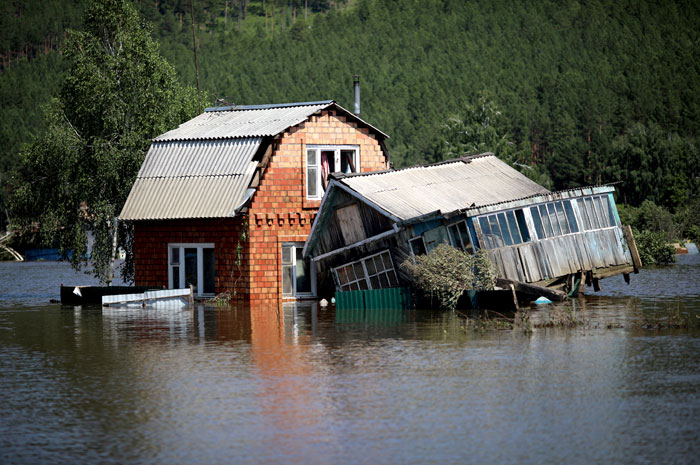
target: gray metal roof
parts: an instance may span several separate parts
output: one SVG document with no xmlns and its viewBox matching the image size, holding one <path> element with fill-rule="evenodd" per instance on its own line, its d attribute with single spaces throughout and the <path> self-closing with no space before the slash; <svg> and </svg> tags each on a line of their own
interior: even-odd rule
<svg viewBox="0 0 700 465">
<path fill-rule="evenodd" d="M 331 100 L 324 101 L 265 105 L 234 106 L 207 108 L 205 112 L 182 124 L 177 128 L 157 137 L 154 141 L 194 140 L 239 138 L 252 137 L 271 137 L 305 121 L 312 115 L 331 106 L 334 106 L 384 138 L 389 138 L 386 134 L 350 112 Z"/>
<path fill-rule="evenodd" d="M 257 167 L 257 161 L 252 160 L 261 142 L 261 138 L 188 142 L 153 142 L 120 215 L 121 220 L 139 220 L 228 217 L 234 215 L 237 209 L 246 198 L 247 190 Z"/>
<path fill-rule="evenodd" d="M 341 177 L 338 181 L 399 219 L 406 220 L 437 211 L 445 213 L 473 206 L 486 205 L 536 194 L 550 192 L 490 153 L 483 156 L 466 158 L 438 164 L 415 167 L 381 173 Z"/>
<path fill-rule="evenodd" d="M 189 140 L 202 139 L 213 139 L 274 136 L 304 121 L 317 112 L 331 105 L 333 101 L 325 101 L 308 104 L 267 106 L 253 107 L 230 107 L 217 111 L 209 110 L 182 124 L 177 128 L 157 137 L 155 141 Z"/>
</svg>

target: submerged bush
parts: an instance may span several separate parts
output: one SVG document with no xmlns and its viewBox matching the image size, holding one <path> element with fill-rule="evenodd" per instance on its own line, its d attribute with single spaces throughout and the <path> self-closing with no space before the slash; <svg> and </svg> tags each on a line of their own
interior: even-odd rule
<svg viewBox="0 0 700 465">
<path fill-rule="evenodd" d="M 667 243 L 666 239 L 662 233 L 645 230 L 634 232 L 635 240 L 642 263 L 645 266 L 656 264 L 669 264 L 675 262 L 675 250 L 673 246 Z"/>
<path fill-rule="evenodd" d="M 442 307 L 451 310 L 455 309 L 458 300 L 466 290 L 490 290 L 494 288 L 496 277 L 495 269 L 483 250 L 474 255 L 470 255 L 446 244 L 441 244 L 428 254 L 417 256 L 415 262 L 411 259 L 406 260 L 401 266 L 410 276 L 415 287 L 426 293 L 436 297 Z"/>
</svg>

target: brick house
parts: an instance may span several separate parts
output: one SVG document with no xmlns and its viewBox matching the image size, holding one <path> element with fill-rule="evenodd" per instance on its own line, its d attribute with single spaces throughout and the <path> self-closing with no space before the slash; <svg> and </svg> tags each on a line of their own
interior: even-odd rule
<svg viewBox="0 0 700 465">
<path fill-rule="evenodd" d="M 192 285 L 197 296 L 210 296 L 227 291 L 239 299 L 253 301 L 303 298 L 316 296 L 315 270 L 302 257 L 302 250 L 319 206 L 331 172 L 364 172 L 387 169 L 388 153 L 384 145 L 386 135 L 332 101 L 210 108 L 197 117 L 154 139 L 119 218 L 134 225 L 135 285 L 176 288 Z"/>
</svg>

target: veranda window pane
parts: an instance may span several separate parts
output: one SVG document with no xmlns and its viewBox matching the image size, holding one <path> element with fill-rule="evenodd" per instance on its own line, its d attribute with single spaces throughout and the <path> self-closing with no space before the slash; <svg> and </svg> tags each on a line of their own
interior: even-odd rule
<svg viewBox="0 0 700 465">
<path fill-rule="evenodd" d="M 372 289 L 380 289 L 379 277 L 378 276 L 374 276 L 370 278 L 371 286 Z"/>
<path fill-rule="evenodd" d="M 381 256 L 384 263 L 384 270 L 388 270 L 393 269 L 393 266 L 391 262 L 390 256 L 388 252 L 384 252 Z"/>
<path fill-rule="evenodd" d="M 530 235 L 528 227 L 525 218 L 524 213 L 522 209 L 515 210 L 515 215 L 517 220 L 519 232 L 522 240 L 522 242 L 526 242 L 530 241 Z"/>
<path fill-rule="evenodd" d="M 555 202 L 555 206 L 557 214 L 557 218 L 561 228 L 563 234 L 569 234 L 570 230 L 564 211 L 563 207 L 562 202 Z"/>
<path fill-rule="evenodd" d="M 531 216 L 532 216 L 536 231 L 537 236 L 539 239 L 543 239 L 546 237 L 544 231 L 541 219 L 537 207 L 530 207 Z"/>
<path fill-rule="evenodd" d="M 346 272 L 345 268 L 339 268 L 338 270 L 337 268 L 337 273 L 338 279 L 341 285 L 342 286 L 347 284 L 348 282 L 347 272 Z"/>
<path fill-rule="evenodd" d="M 376 274 L 375 260 L 374 258 L 370 258 L 365 261 L 365 267 L 366 265 L 368 275 L 372 275 Z"/>
<path fill-rule="evenodd" d="M 610 226 L 616 226 L 617 224 L 612 208 L 609 197 L 605 195 L 604 200 L 604 202 L 603 202 L 607 210 L 609 222 Z"/>
<path fill-rule="evenodd" d="M 171 255 L 171 264 L 174 265 L 179 265 L 180 263 L 180 249 L 179 247 L 175 247 L 170 249 Z"/>
<path fill-rule="evenodd" d="M 579 230 L 575 216 L 571 205 L 571 201 L 567 200 L 563 202 L 563 204 L 570 228 L 572 233 L 576 233 L 580 231 Z"/>
<path fill-rule="evenodd" d="M 501 212 L 497 216 L 501 231 L 506 245 L 513 245 L 513 241 L 511 237 L 505 214 Z"/>
<path fill-rule="evenodd" d="M 601 227 L 593 206 L 593 202 L 591 197 L 585 198 L 586 210 L 589 216 L 591 224 L 591 229 L 598 229 Z"/>
<path fill-rule="evenodd" d="M 602 197 L 598 196 L 594 198 L 594 203 L 599 220 L 600 218 L 601 227 L 609 227 L 608 218 L 609 217 L 606 211 L 604 210 L 601 198 Z"/>
<path fill-rule="evenodd" d="M 491 229 L 487 217 L 479 217 L 479 224 L 486 243 L 485 246 L 487 248 L 494 248 L 494 242 L 492 238 Z"/>
<path fill-rule="evenodd" d="M 492 215 L 488 217 L 488 218 L 491 229 L 493 241 L 494 241 L 495 247 L 502 247 L 504 244 L 503 237 L 502 237 L 500 229 L 496 215 Z"/>
<path fill-rule="evenodd" d="M 353 265 L 356 278 L 357 279 L 364 279 L 365 275 L 364 270 L 361 263 L 358 262 Z"/>
<path fill-rule="evenodd" d="M 203 293 L 210 294 L 215 294 L 215 257 L 213 248 L 202 248 L 203 260 L 203 278 L 204 282 L 202 283 L 203 289 Z"/>
<path fill-rule="evenodd" d="M 588 230 L 592 229 L 588 213 L 587 212 L 585 203 L 583 199 L 577 199 L 579 210 L 583 223 L 584 230 Z"/>
<path fill-rule="evenodd" d="M 390 283 L 390 287 L 398 287 L 398 282 L 396 277 L 395 272 L 391 271 L 393 272 L 389 272 L 388 275 Z"/>
<path fill-rule="evenodd" d="M 385 288 L 389 288 L 390 286 L 388 278 L 386 273 L 383 273 L 379 275 L 380 279 L 380 287 L 384 289 Z"/>
<path fill-rule="evenodd" d="M 547 204 L 547 208 L 549 220 L 551 224 L 554 235 L 557 236 L 561 235 L 562 233 L 557 217 L 556 210 L 553 203 Z"/>
<path fill-rule="evenodd" d="M 546 205 L 540 205 L 539 207 L 540 215 L 543 225 L 545 229 L 546 237 L 553 237 L 554 235 Z"/>
<path fill-rule="evenodd" d="M 358 281 L 359 287 L 361 290 L 366 290 L 368 289 L 368 285 L 366 279 L 360 279 L 362 280 Z"/>
<path fill-rule="evenodd" d="M 508 220 L 508 224 L 513 241 L 514 245 L 523 242 L 519 231 L 517 222 L 515 217 L 515 213 L 511 210 L 512 211 L 505 212 Z"/>
</svg>

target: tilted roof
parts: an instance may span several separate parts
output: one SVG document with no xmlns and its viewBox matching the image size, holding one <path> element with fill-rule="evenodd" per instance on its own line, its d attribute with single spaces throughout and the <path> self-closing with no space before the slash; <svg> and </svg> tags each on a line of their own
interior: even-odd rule
<svg viewBox="0 0 700 465">
<path fill-rule="evenodd" d="M 341 176 L 337 177 L 337 181 L 400 220 L 406 220 L 438 211 L 445 213 L 474 206 L 486 205 L 538 194 L 550 192 L 490 153 L 477 156 L 467 157 L 431 165 L 418 166 L 394 171 Z"/>
<path fill-rule="evenodd" d="M 257 166 L 254 158 L 262 146 L 264 137 L 273 137 L 307 120 L 310 116 L 330 107 L 335 108 L 376 132 L 379 137 L 386 138 L 385 134 L 355 116 L 331 100 L 324 101 L 267 105 L 236 106 L 209 108 L 203 113 L 154 139 L 120 215 L 121 220 L 145 220 L 195 218 L 216 218 L 234 216 L 237 210 L 250 196 L 249 188 Z"/>
</svg>

